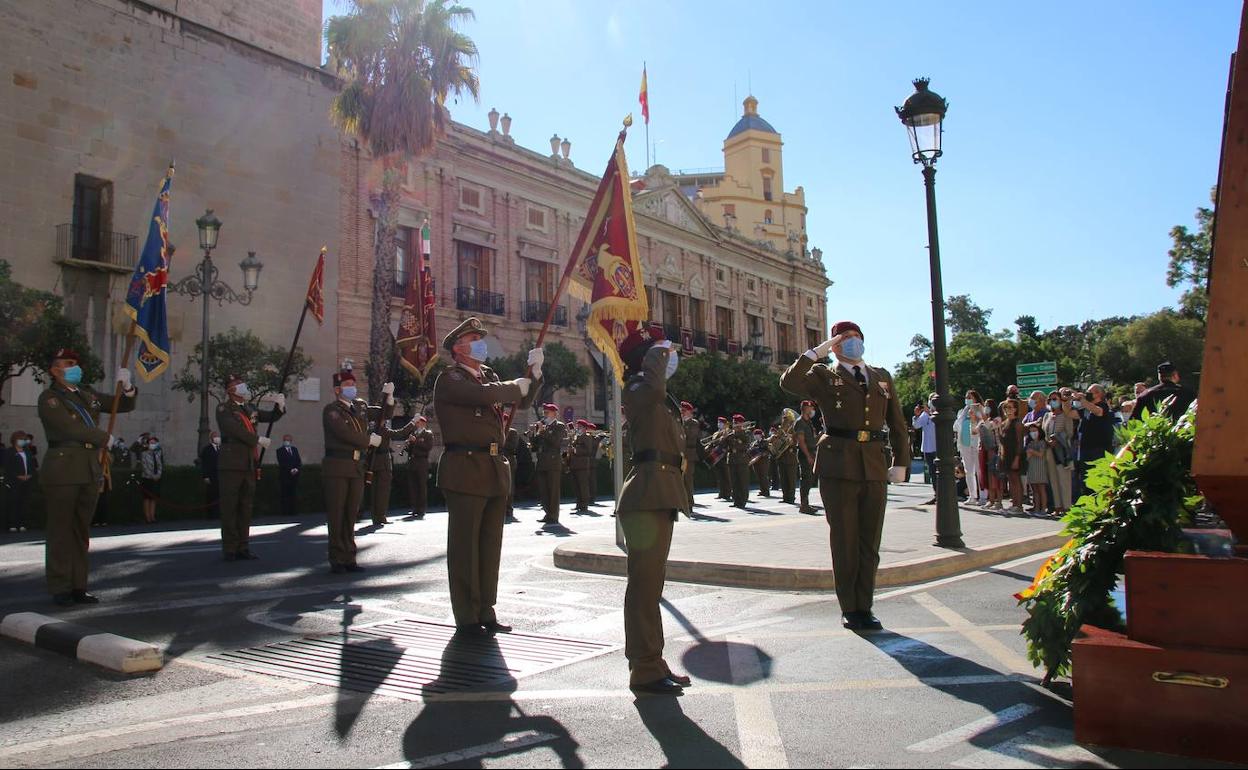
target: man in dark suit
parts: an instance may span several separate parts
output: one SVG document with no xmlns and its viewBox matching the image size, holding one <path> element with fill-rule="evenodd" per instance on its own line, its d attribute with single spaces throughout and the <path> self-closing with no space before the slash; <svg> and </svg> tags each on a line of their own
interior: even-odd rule
<svg viewBox="0 0 1248 770">
<path fill-rule="evenodd" d="M 30 449 L 31 435 L 18 431 L 12 435 L 12 447 L 4 453 L 3 472 L 6 487 L 3 501 L 5 510 L 3 526 L 0 530 L 6 532 L 10 529 L 21 533 L 26 530 L 25 515 L 38 466 L 37 460 Z"/>
<path fill-rule="evenodd" d="M 209 518 L 218 518 L 220 513 L 219 507 L 220 485 L 218 472 L 221 441 L 220 434 L 216 431 L 212 431 L 210 435 L 210 442 L 200 451 L 199 463 L 204 484 L 205 496 L 205 503 Z"/>
<path fill-rule="evenodd" d="M 293 445 L 293 440 L 291 434 L 285 434 L 281 444 L 276 453 L 280 469 L 279 479 L 280 495 L 280 509 L 283 516 L 293 516 L 297 514 L 296 505 L 298 483 L 302 465 L 301 457 L 298 448 Z"/>
<path fill-rule="evenodd" d="M 1129 420 L 1135 420 L 1141 418 L 1145 408 L 1154 415 L 1160 410 L 1173 420 L 1183 415 L 1196 397 L 1194 393 L 1180 384 L 1180 372 L 1170 361 L 1158 365 L 1157 369 L 1159 384 L 1145 391 L 1136 401 Z M 1163 403 L 1171 396 L 1175 399 L 1168 408 Z"/>
</svg>

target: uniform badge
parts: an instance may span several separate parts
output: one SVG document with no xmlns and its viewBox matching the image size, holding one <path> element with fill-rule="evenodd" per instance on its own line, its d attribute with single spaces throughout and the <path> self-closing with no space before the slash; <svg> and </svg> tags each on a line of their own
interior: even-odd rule
<svg viewBox="0 0 1248 770">
<path fill-rule="evenodd" d="M 59 401 L 54 397 L 50 397 L 47 402 L 49 407 L 54 408 L 59 407 Z"/>
<path fill-rule="evenodd" d="M 835 408 L 837 409 L 841 409 L 842 407 L 842 402 L 838 400 L 835 404 Z"/>
<path fill-rule="evenodd" d="M 879 389 L 884 398 L 886 399 L 890 398 L 890 392 L 889 387 L 887 382 L 881 381 L 878 384 Z"/>
</svg>

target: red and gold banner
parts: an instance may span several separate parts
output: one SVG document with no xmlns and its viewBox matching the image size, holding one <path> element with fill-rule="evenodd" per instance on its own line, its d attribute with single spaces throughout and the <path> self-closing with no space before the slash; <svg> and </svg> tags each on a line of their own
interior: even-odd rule
<svg viewBox="0 0 1248 770">
<path fill-rule="evenodd" d="M 422 384 L 438 358 L 438 344 L 435 338 L 435 299 L 428 247 L 430 240 L 427 221 L 422 229 L 421 253 L 407 286 L 397 341 L 400 364 Z"/>
<path fill-rule="evenodd" d="M 323 324 L 324 312 L 324 266 L 327 247 L 322 247 L 317 263 L 310 281 L 308 290 L 305 300 L 308 309 L 319 324 Z"/>
<path fill-rule="evenodd" d="M 565 271 L 571 293 L 590 305 L 588 331 L 592 340 L 612 363 L 617 379 L 623 384 L 623 366 L 617 347 L 634 330 L 644 325 L 650 314 L 638 251 L 627 165 L 624 149 L 626 131 L 621 131 Z"/>
<path fill-rule="evenodd" d="M 644 122 L 648 125 L 650 117 L 649 110 L 647 75 L 645 66 L 643 64 L 643 74 L 639 94 L 639 102 L 641 106 Z"/>
</svg>

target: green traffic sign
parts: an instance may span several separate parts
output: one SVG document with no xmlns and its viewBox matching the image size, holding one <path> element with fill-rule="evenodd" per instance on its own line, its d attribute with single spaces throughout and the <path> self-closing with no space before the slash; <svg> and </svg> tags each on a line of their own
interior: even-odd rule
<svg viewBox="0 0 1248 770">
<path fill-rule="evenodd" d="M 1056 372 L 1056 362 L 1039 362 L 1035 363 L 1020 364 L 1016 365 L 1016 375 L 1020 377 L 1027 375 L 1036 375 Z"/>
<path fill-rule="evenodd" d="M 1056 386 L 1058 381 L 1055 371 L 1049 373 L 1028 375 L 1017 378 L 1017 385 L 1021 388 L 1030 387 L 1035 388 Z"/>
</svg>

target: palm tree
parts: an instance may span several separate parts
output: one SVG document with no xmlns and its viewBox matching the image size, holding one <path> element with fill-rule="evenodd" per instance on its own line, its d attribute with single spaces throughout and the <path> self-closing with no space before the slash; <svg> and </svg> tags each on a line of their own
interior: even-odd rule
<svg viewBox="0 0 1248 770">
<path fill-rule="evenodd" d="M 369 357 L 367 369 L 370 400 L 377 400 L 393 356 L 393 339 L 390 332 L 390 304 L 394 274 L 396 210 L 407 160 L 428 153 L 450 123 L 446 102 L 449 95 L 470 94 L 476 101 L 479 97 L 479 81 L 475 71 L 479 51 L 471 39 L 455 30 L 459 22 L 476 18 L 470 8 L 440 0 L 354 0 L 349 14 L 330 18 L 324 31 L 330 59 L 346 82 L 330 108 L 333 122 L 342 130 L 364 142 L 382 163 L 381 189 L 371 195 L 378 222 L 375 246 Z"/>
</svg>

